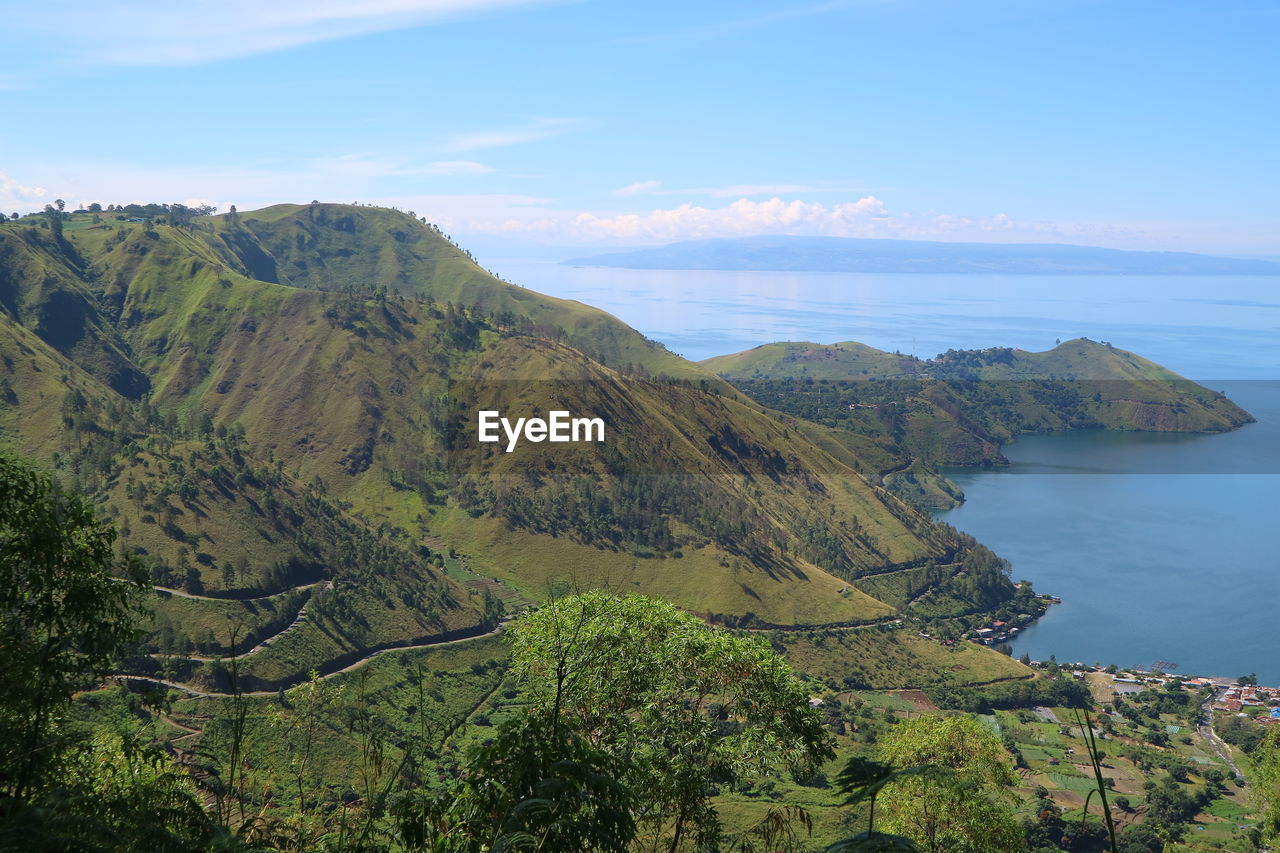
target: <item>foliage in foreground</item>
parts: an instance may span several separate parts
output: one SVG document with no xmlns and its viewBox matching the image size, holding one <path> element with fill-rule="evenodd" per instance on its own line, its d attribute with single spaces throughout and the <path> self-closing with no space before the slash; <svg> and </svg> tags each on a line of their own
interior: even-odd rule
<svg viewBox="0 0 1280 853">
<path fill-rule="evenodd" d="M 739 778 L 780 771 L 808 774 L 833 755 L 831 738 L 788 666 L 763 640 L 711 630 L 702 622 L 664 602 L 640 596 L 617 598 L 597 591 L 557 601 L 531 615 L 513 630 L 513 669 L 523 679 L 536 713 L 547 715 L 553 728 L 568 727 L 605 752 L 627 762 L 624 780 L 644 796 L 636 813 L 642 836 L 676 850 L 689 839 L 698 850 L 716 847 L 722 831 L 710 798 L 715 785 L 729 785 Z"/>
</svg>

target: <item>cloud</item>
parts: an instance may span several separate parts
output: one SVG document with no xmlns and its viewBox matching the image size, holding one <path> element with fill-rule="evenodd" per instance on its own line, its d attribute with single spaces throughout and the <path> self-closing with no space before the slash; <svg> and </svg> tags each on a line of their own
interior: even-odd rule
<svg viewBox="0 0 1280 853">
<path fill-rule="evenodd" d="M 463 152 L 513 146 L 543 140 L 565 132 L 578 122 L 571 119 L 559 118 L 538 118 L 521 126 L 459 134 L 444 138 L 436 147 L 442 152 Z"/>
<path fill-rule="evenodd" d="M 101 204 L 184 200 L 188 204 L 211 202 L 224 211 L 234 202 L 242 211 L 284 202 L 304 203 L 314 198 L 336 202 L 360 201 L 412 210 L 467 242 L 467 235 L 518 238 L 551 246 L 634 245 L 700 238 L 782 234 L 989 242 L 1064 242 L 1125 248 L 1212 252 L 1231 254 L 1274 254 L 1274 232 L 1255 223 L 1211 221 L 1141 221 L 1120 223 L 1030 220 L 998 213 L 987 215 L 896 211 L 879 196 L 868 194 L 833 204 L 807 199 L 737 199 L 730 203 L 682 204 L 645 210 L 593 210 L 567 207 L 555 199 L 515 193 L 388 194 L 390 187 L 412 183 L 381 180 L 389 170 L 467 172 L 483 166 L 468 160 L 413 162 L 390 161 L 366 154 L 311 161 L 290 168 L 142 167 L 119 163 L 58 161 L 39 168 L 25 167 L 19 179 L 0 169 L 0 210 L 37 211 L 57 196 L 80 208 L 95 200 Z"/>
<path fill-rule="evenodd" d="M 73 56 L 88 65 L 105 62 L 120 65 L 188 65 L 285 49 L 310 43 L 429 24 L 476 13 L 530 4 L 544 0 L 272 0 L 266 4 L 258 0 L 134 0 L 130 3 L 52 1 L 21 4 L 5 11 L 6 25 L 13 31 L 45 40 L 62 61 Z"/>
<path fill-rule="evenodd" d="M 566 225 L 571 232 L 586 238 L 609 238 L 621 240 L 656 241 L 772 233 L 810 233 L 847 235 L 851 232 L 872 230 L 877 223 L 887 217 L 883 203 L 872 195 L 855 202 L 828 206 L 816 202 L 786 201 L 776 197 L 761 203 L 742 198 L 724 207 L 712 208 L 686 203 L 674 208 L 607 216 L 585 213 L 574 216 Z"/>
<path fill-rule="evenodd" d="M 723 206 L 711 207 L 689 203 L 642 212 L 604 213 L 547 209 L 507 211 L 501 218 L 464 218 L 455 225 L 460 231 L 528 236 L 553 241 L 602 242 L 622 244 L 657 243 L 689 239 L 781 234 L 794 235 L 998 242 L 1087 240 L 1106 243 L 1124 243 L 1137 234 L 1125 228 L 1087 223 L 1053 223 L 1018 221 L 1002 213 L 981 218 L 937 213 L 892 213 L 882 200 L 870 194 L 855 201 L 834 204 L 777 198 L 757 202 L 745 197 Z"/>
<path fill-rule="evenodd" d="M 14 209 L 18 209 L 21 213 L 36 207 L 41 207 L 45 202 L 52 201 L 53 195 L 44 187 L 24 185 L 10 176 L 6 170 L 0 169 L 0 211 L 6 215 Z"/>
<path fill-rule="evenodd" d="M 646 180 L 633 183 L 624 187 L 614 190 L 612 194 L 621 197 L 627 197 L 644 194 L 653 194 L 659 191 L 661 185 L 661 181 L 651 180 Z"/>
</svg>

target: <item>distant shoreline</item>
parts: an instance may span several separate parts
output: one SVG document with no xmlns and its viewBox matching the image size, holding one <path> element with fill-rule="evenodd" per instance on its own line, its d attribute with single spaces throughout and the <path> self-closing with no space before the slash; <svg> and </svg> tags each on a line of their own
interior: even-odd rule
<svg viewBox="0 0 1280 853">
<path fill-rule="evenodd" d="M 1141 275 L 1280 276 L 1280 263 L 1265 260 L 1216 256 L 1182 252 L 1138 251 L 1055 243 L 955 243 L 932 241 L 779 235 L 697 240 L 567 259 L 561 265 L 654 270 L 761 272 L 803 272 L 873 274 Z"/>
</svg>

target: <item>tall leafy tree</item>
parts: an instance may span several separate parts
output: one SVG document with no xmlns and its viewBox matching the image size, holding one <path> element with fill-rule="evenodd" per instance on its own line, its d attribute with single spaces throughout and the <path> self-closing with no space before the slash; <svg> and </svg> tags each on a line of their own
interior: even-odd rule
<svg viewBox="0 0 1280 853">
<path fill-rule="evenodd" d="M 87 500 L 61 489 L 51 478 L 12 458 L 0 457 L 0 769 L 0 799 L 20 802 L 30 794 L 40 774 L 58 750 L 57 726 L 74 690 L 109 672 L 112 663 L 136 638 L 136 608 L 145 578 L 137 564 L 116 561 L 113 550 L 116 531 L 97 519 Z M 116 568 L 124 577 L 113 577 Z"/>
<path fill-rule="evenodd" d="M 930 716 L 903 721 L 881 740 L 880 758 L 896 769 L 930 766 L 951 771 L 948 775 L 908 776 L 896 780 L 879 795 L 883 830 L 911 838 L 923 853 L 1000 853 L 1021 848 L 1023 834 L 1013 816 L 1011 787 L 1017 782 L 1010 759 L 997 736 L 971 716 Z"/>
<path fill-rule="evenodd" d="M 401 842 L 408 850 L 438 853 L 480 853 L 484 851 L 524 851 L 528 853 L 568 851 L 624 853 L 637 832 L 632 811 L 634 796 L 619 779 L 622 763 L 566 728 L 551 726 L 544 714 L 534 713 L 502 725 L 493 740 L 470 752 L 466 773 L 446 790 L 434 794 L 417 790 L 404 796 L 393 809 Z"/>
<path fill-rule="evenodd" d="M 1263 806 L 1261 826 L 1263 838 L 1272 843 L 1280 842 L 1280 728 L 1272 728 L 1261 741 L 1252 758 L 1257 769 L 1257 794 Z"/>
<path fill-rule="evenodd" d="M 549 715 L 553 731 L 568 727 L 594 746 L 627 762 L 624 781 L 638 798 L 635 810 L 642 846 L 655 850 L 712 849 L 720 842 L 721 828 L 710 799 L 716 784 L 730 784 L 740 777 L 784 770 L 807 774 L 832 755 L 831 738 L 787 665 L 763 640 L 721 632 L 659 600 L 635 595 L 621 598 L 595 591 L 555 601 L 518 622 L 511 631 L 514 672 L 523 679 L 535 711 Z"/>
</svg>

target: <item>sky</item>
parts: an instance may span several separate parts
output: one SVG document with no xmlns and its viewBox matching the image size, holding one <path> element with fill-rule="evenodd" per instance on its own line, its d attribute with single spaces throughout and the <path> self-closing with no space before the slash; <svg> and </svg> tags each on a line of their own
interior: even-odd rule
<svg viewBox="0 0 1280 853">
<path fill-rule="evenodd" d="M 1280 256 L 1280 113 L 1278 109 L 1280 5 L 1268 0 L 803 0 L 799 2 L 620 0 L 45 0 L 0 9 L 0 210 L 27 212 L 59 197 L 71 202 L 198 201 L 247 210 L 279 202 L 356 201 L 413 209 L 467 245 L 549 247 L 638 246 L 705 237 L 788 234 L 1005 242 L 1053 242 L 1264 257 Z"/>
</svg>

